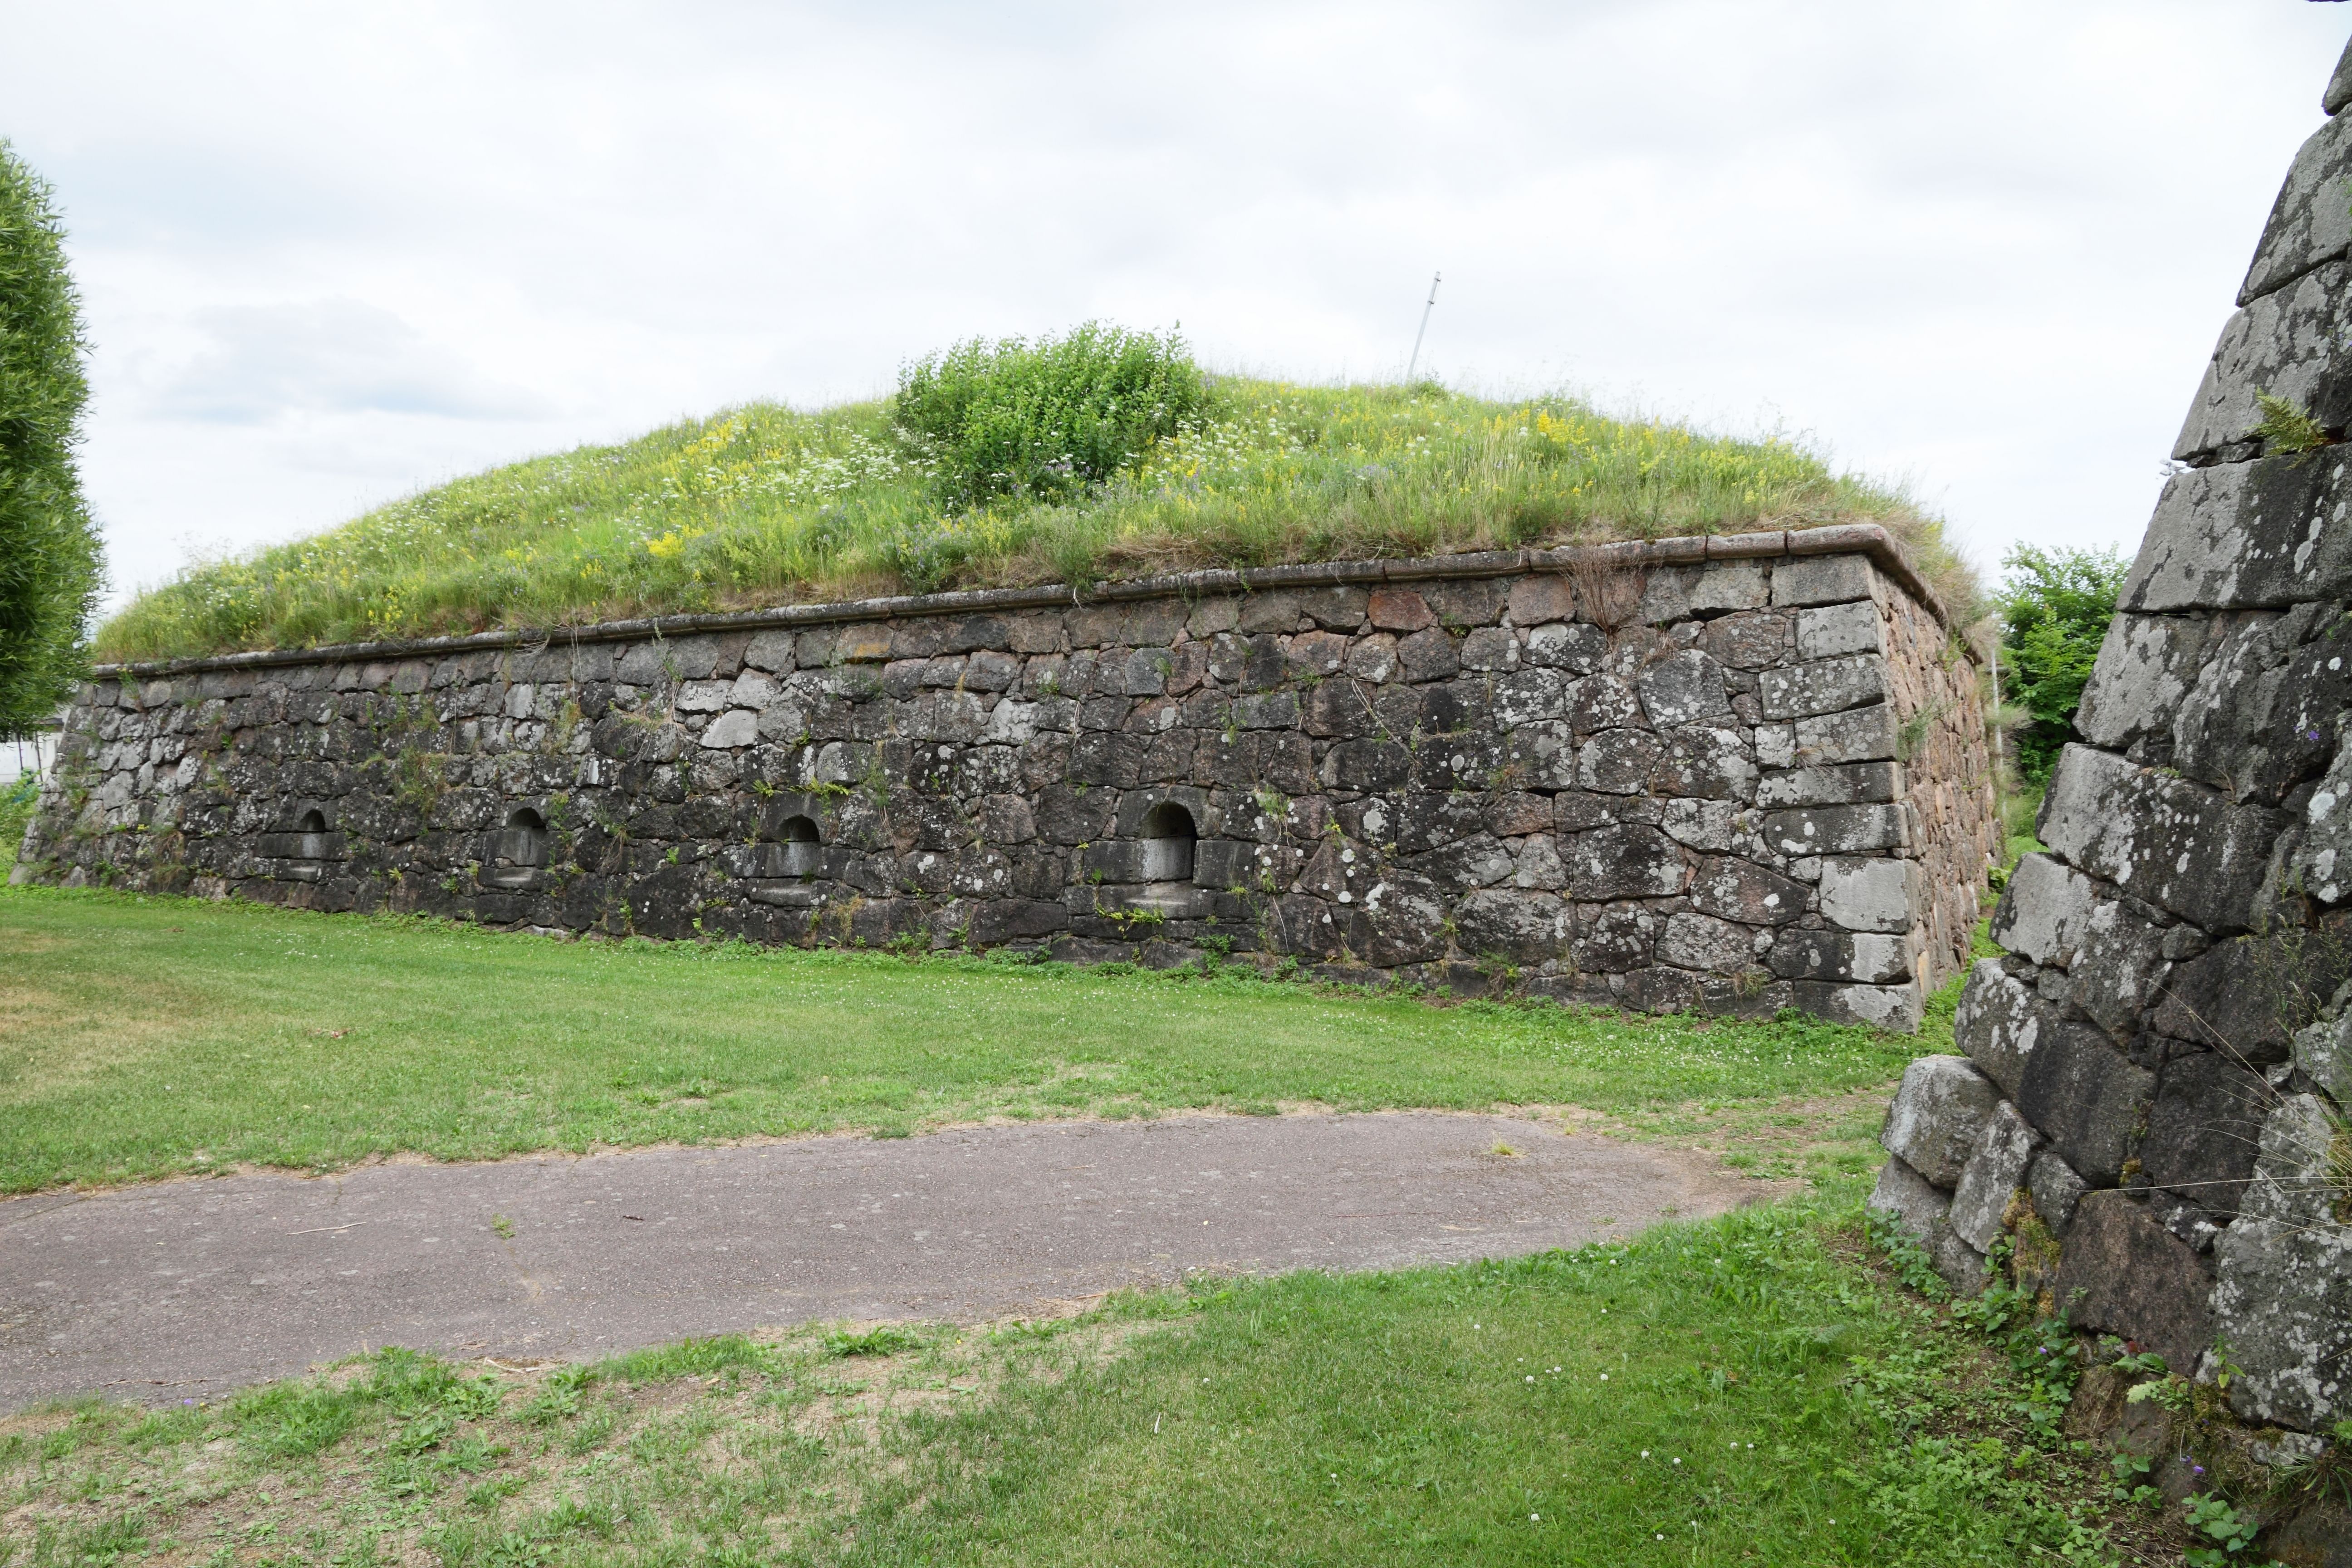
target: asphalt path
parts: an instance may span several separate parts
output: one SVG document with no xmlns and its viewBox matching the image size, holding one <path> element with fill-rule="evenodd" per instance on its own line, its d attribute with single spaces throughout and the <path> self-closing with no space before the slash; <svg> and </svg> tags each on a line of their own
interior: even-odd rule
<svg viewBox="0 0 2352 1568">
<path fill-rule="evenodd" d="M 831 1320 L 979 1320 L 1052 1312 L 1117 1288 L 1171 1283 L 1193 1270 L 1362 1269 L 1517 1255 L 1632 1233 L 1667 1215 L 1711 1215 L 1753 1199 L 1760 1188 L 1702 1155 L 1559 1131 L 1504 1117 L 1398 1111 L 1365 1115 L 1210 1116 L 971 1128 L 890 1142 L 845 1137 L 457 1163 L 393 1161 L 320 1178 L 261 1173 L 0 1200 L 0 1411 L 90 1393 L 154 1404 L 224 1392 L 393 1343 L 454 1356 L 580 1360 L 681 1338 Z"/>
</svg>

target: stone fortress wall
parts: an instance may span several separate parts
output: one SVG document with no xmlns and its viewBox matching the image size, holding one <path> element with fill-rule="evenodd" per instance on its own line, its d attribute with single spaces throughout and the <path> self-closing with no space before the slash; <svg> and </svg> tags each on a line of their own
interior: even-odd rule
<svg viewBox="0 0 2352 1568">
<path fill-rule="evenodd" d="M 1963 964 L 1995 836 L 1979 672 L 1896 546 L 1874 525 L 1566 550 L 1202 574 L 1108 587 L 1079 603 L 1067 588 L 999 590 L 594 626 L 541 639 L 511 634 L 101 669 L 71 710 L 60 761 L 27 835 L 18 879 L 225 895 L 327 910 L 394 910 L 571 933 L 740 936 L 760 942 L 1040 948 L 1061 959 L 1180 963 L 1209 951 L 1357 980 L 1405 979 L 1459 992 L 1757 1014 L 1793 1005 L 1831 1017 L 1914 1029 L 1925 992 Z"/>
<path fill-rule="evenodd" d="M 2258 392 L 2291 398 L 2337 437 L 2352 419 L 2352 48 L 2324 95 L 2328 120 L 2298 154 L 2174 451 L 2175 461 L 2098 660 L 2039 824 L 2048 852 L 2020 863 L 1991 925 L 2007 955 L 1975 966 L 1957 1017 L 1966 1058 L 1924 1058 L 1907 1073 L 1883 1139 L 1892 1154 L 1873 1203 L 1905 1215 L 1956 1284 L 1979 1283 L 1986 1249 L 2006 1240 L 2017 1281 L 2071 1307 L 2075 1326 L 2111 1331 L 2162 1354 L 2174 1371 L 2213 1377 L 2230 1362 L 2229 1402 L 2244 1419 L 2315 1432 L 2352 1414 L 2352 1157 L 2344 1115 L 2352 1097 L 2352 447 L 2284 453 L 2264 438 Z"/>
</svg>

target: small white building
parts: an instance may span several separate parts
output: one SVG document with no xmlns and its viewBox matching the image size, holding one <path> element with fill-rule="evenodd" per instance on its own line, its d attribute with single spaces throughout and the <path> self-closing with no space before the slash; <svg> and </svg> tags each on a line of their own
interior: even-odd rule
<svg viewBox="0 0 2352 1568">
<path fill-rule="evenodd" d="M 21 739 L 0 741 L 0 789 L 11 788 L 28 774 L 37 777 L 45 774 L 55 757 L 58 737 L 58 731 L 49 729 Z"/>
</svg>

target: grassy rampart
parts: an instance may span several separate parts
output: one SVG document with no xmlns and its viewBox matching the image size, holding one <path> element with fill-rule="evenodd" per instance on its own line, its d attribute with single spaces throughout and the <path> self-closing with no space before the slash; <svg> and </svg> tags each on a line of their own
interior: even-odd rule
<svg viewBox="0 0 2352 1568">
<path fill-rule="evenodd" d="M 1150 445 L 1100 484 L 950 504 L 932 460 L 895 426 L 888 398 L 806 413 L 761 403 L 669 426 L 620 446 L 583 447 L 451 481 L 312 537 L 195 567 L 135 600 L 100 632 L 101 658 L 147 658 L 742 607 L 877 594 L 1066 581 L 1083 584 L 1200 566 L 1240 566 L 1875 521 L 1896 534 L 1951 605 L 1969 604 L 1974 585 L 1942 542 L 1939 526 L 1895 490 L 1842 473 L 1798 441 L 1715 437 L 1665 422 L 1609 418 L 1571 398 L 1491 401 L 1423 386 L 1315 387 L 1224 377 L 1210 387 L 1207 416 Z"/>
</svg>

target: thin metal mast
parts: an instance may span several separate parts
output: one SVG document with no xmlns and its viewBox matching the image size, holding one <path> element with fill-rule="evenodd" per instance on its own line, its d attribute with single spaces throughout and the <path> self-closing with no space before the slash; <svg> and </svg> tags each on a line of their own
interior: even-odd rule
<svg viewBox="0 0 2352 1568">
<path fill-rule="evenodd" d="M 1443 273 L 1433 273 L 1432 286 L 1409 363 L 1405 381 L 1408 385 L 1412 384 L 1420 351 L 1424 338 L 1428 322 Z"/>
</svg>

